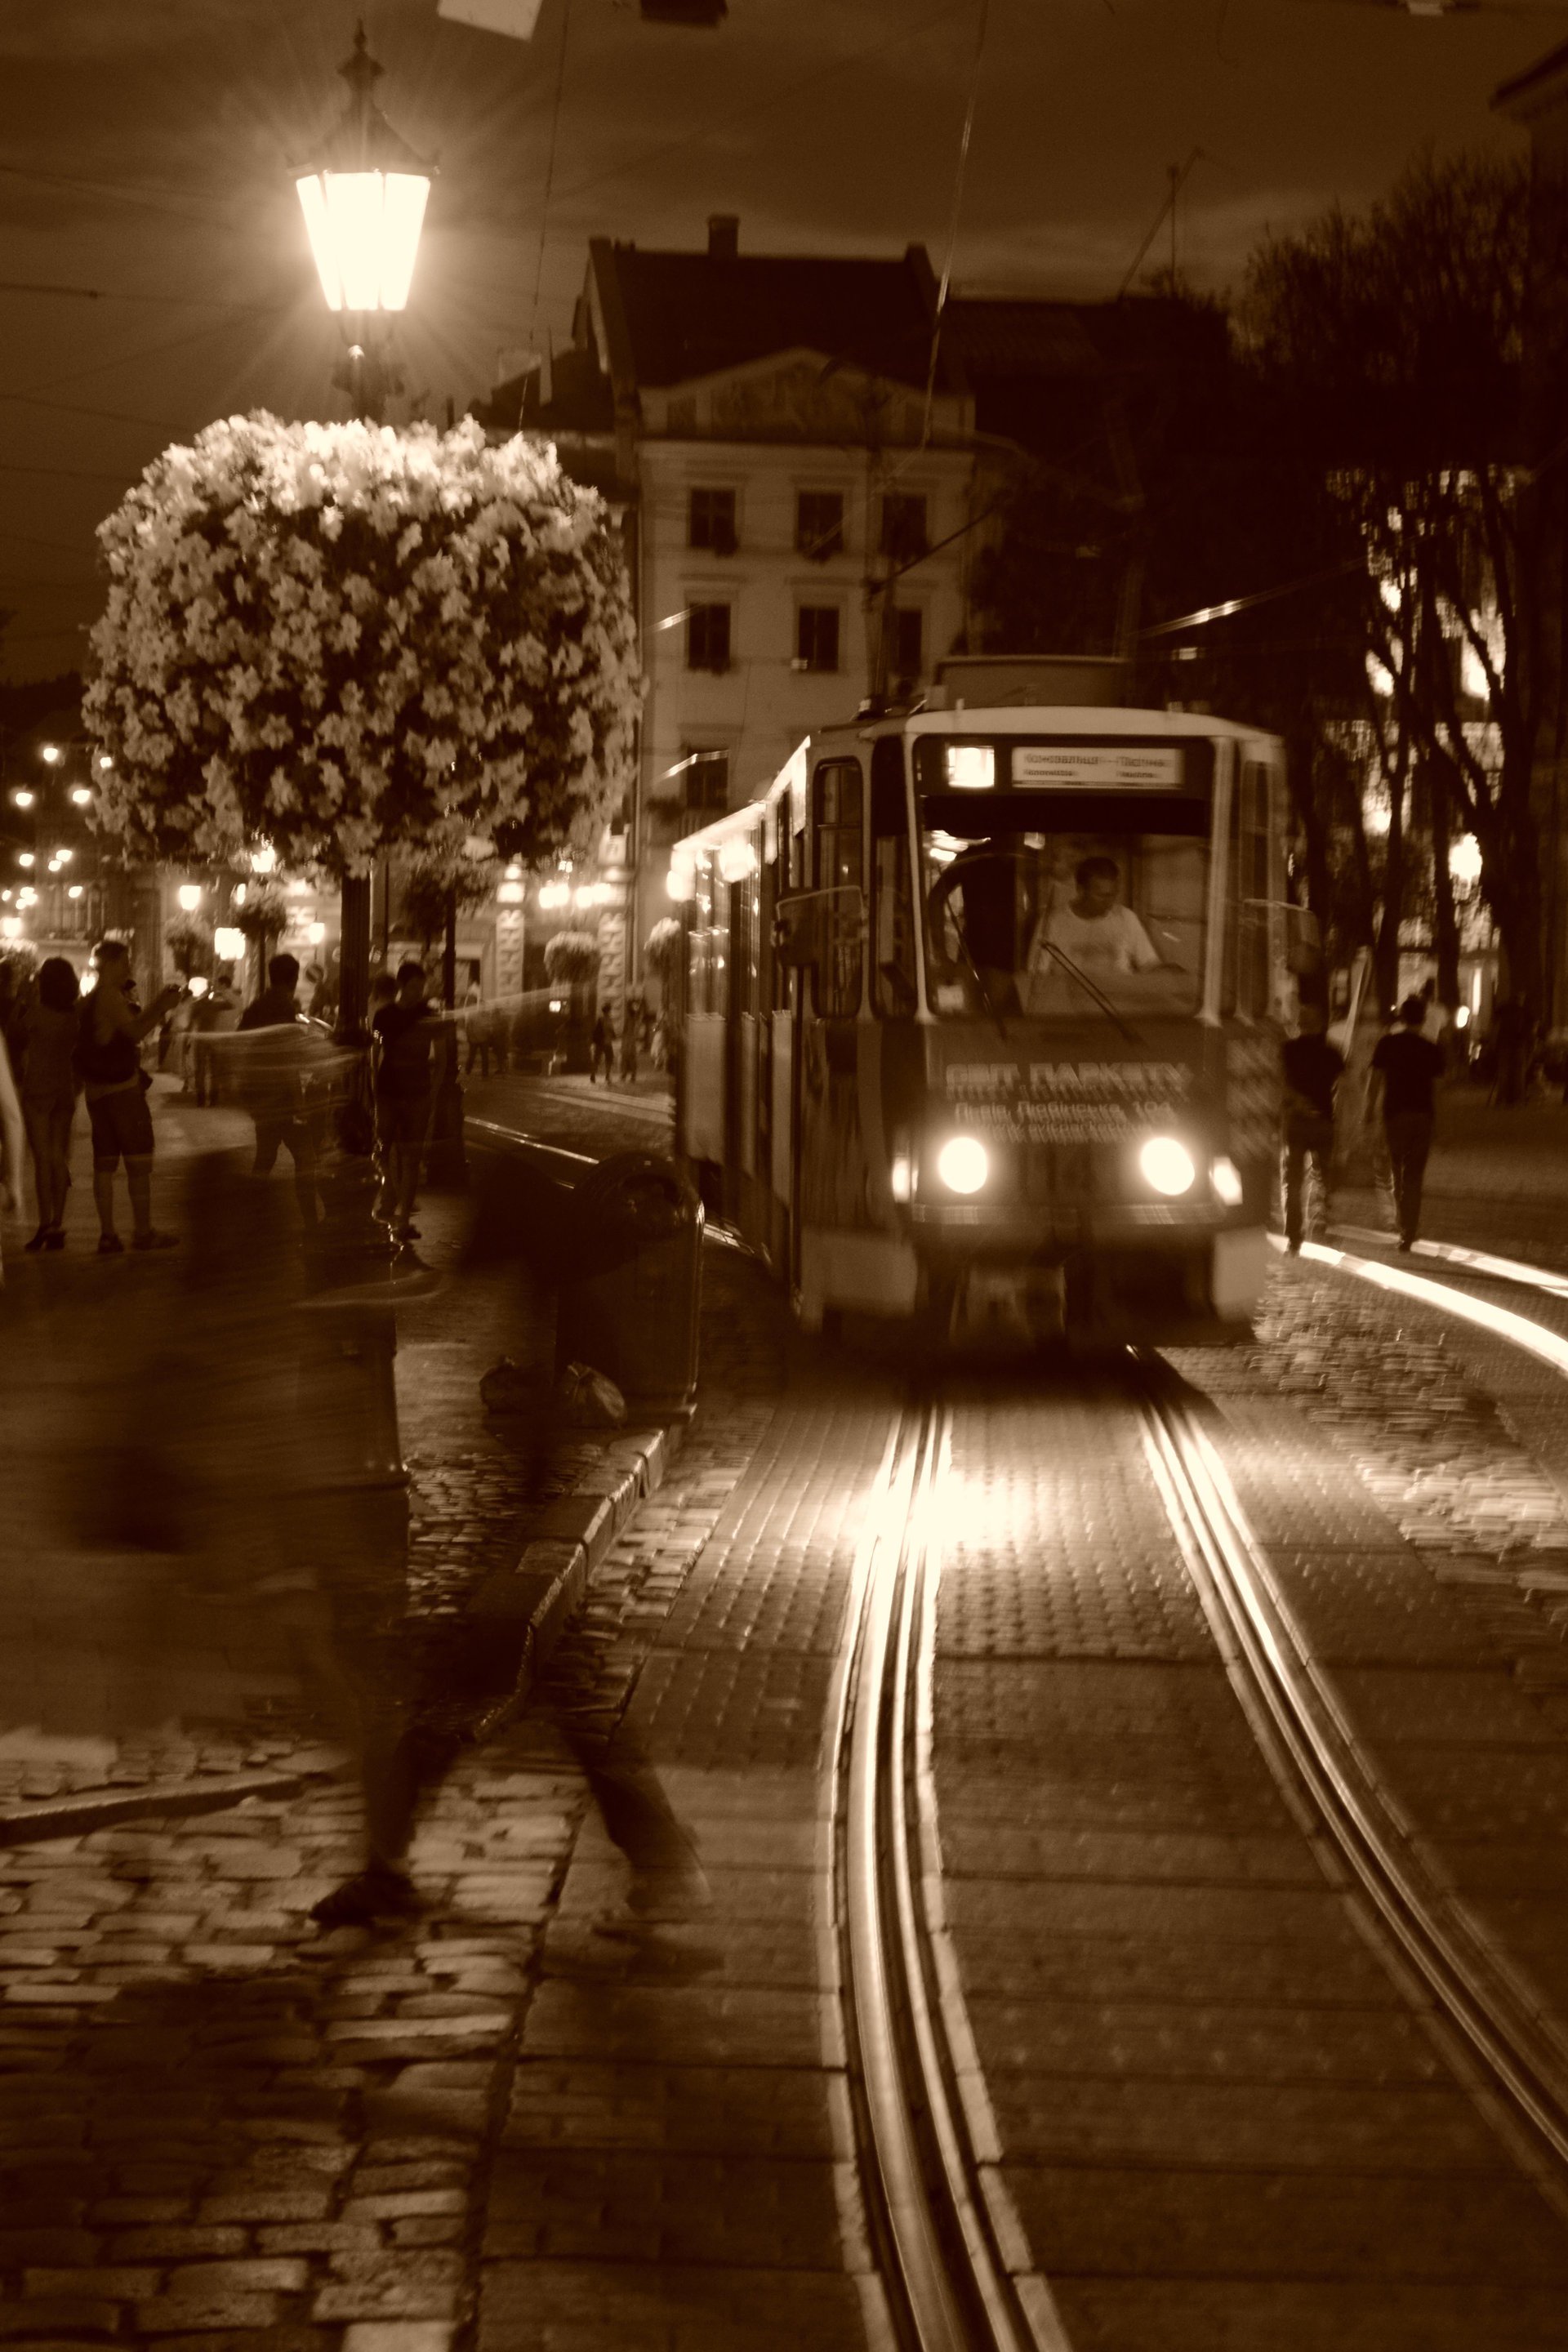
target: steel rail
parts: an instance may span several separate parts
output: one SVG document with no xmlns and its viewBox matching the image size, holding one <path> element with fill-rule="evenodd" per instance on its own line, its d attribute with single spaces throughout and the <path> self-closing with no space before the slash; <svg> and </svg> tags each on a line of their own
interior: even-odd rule
<svg viewBox="0 0 1568 2352">
<path fill-rule="evenodd" d="M 1211 1441 L 1165 1369 L 1141 1359 L 1145 1385 L 1142 1402 L 1145 1451 L 1207 1618 L 1250 1718 L 1262 1717 L 1290 1774 L 1386 1933 L 1526 2130 L 1532 2170 L 1548 2172 L 1559 2198 L 1568 2163 L 1568 2056 L 1544 2018 L 1431 1874 L 1415 1849 L 1412 1835 L 1380 1784 L 1375 1766 L 1319 1680 L 1309 1645 L 1278 1589 Z"/>
<path fill-rule="evenodd" d="M 862 2172 L 879 2241 L 894 2326 L 912 2352 L 1067 2352 L 1044 2282 L 1026 2271 L 1027 2254 L 1000 2184 L 977 2159 L 968 2115 L 984 2096 L 953 1970 L 936 1957 L 946 1930 L 930 1917 L 938 1858 L 931 1769 L 931 1662 L 935 1628 L 932 1531 L 947 1439 L 943 1418 L 929 1407 L 904 1414 L 874 1491 L 852 1587 L 850 1634 L 833 1736 L 833 1814 L 846 2020 L 859 2074 Z M 1009 2234 L 1019 2261 L 1010 2267 L 999 2240 Z"/>
</svg>

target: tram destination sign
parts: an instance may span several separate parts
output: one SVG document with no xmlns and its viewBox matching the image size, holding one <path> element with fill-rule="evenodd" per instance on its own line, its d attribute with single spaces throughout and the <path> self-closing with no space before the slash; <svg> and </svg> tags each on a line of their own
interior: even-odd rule
<svg viewBox="0 0 1568 2352">
<path fill-rule="evenodd" d="M 1179 788 L 1184 781 L 1184 753 L 1180 745 L 1121 741 L 1097 744 L 1051 743 L 1013 745 L 1011 754 L 1011 778 L 1014 785 L 1127 790 Z"/>
</svg>

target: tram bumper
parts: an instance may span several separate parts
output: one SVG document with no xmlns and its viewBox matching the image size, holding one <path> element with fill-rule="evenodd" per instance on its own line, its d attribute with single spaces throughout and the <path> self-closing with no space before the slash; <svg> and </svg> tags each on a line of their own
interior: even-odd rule
<svg viewBox="0 0 1568 2352">
<path fill-rule="evenodd" d="M 1018 1205 L 961 1204 L 916 1214 L 914 1227 L 924 1295 L 956 1337 L 1004 1329 L 1032 1339 L 1079 1339 L 1093 1343 L 1213 1345 L 1249 1339 L 1269 1263 L 1264 1229 L 1236 1223 L 1219 1209 L 1173 1212 L 1163 1204 L 1127 1203 L 1063 1213 Z"/>
</svg>

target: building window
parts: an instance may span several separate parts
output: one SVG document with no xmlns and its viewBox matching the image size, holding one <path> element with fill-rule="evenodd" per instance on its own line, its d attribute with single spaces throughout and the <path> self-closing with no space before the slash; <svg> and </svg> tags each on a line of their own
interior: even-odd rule
<svg viewBox="0 0 1568 2352">
<path fill-rule="evenodd" d="M 699 749 L 683 751 L 681 771 L 682 805 L 689 814 L 700 814 L 703 818 L 721 814 L 727 810 L 730 761 L 726 751 Z"/>
<path fill-rule="evenodd" d="M 727 671 L 731 659 L 731 606 L 727 604 L 694 604 L 689 609 L 687 624 L 687 650 L 686 666 L 689 670 Z"/>
<path fill-rule="evenodd" d="M 839 492 L 802 492 L 796 494 L 796 549 L 812 561 L 824 561 L 843 553 L 843 499 Z"/>
<path fill-rule="evenodd" d="M 923 673 L 923 613 L 918 608 L 896 608 L 892 617 L 891 667 L 894 677 L 917 681 Z"/>
<path fill-rule="evenodd" d="M 888 493 L 882 498 L 880 552 L 898 562 L 911 562 L 927 552 L 926 498 L 922 495 Z"/>
<path fill-rule="evenodd" d="M 837 606 L 801 605 L 797 614 L 796 667 L 819 672 L 837 672 L 839 667 L 840 614 Z"/>
<path fill-rule="evenodd" d="M 734 489 L 694 488 L 689 492 L 689 547 L 721 554 L 734 553 L 737 544 Z"/>
</svg>

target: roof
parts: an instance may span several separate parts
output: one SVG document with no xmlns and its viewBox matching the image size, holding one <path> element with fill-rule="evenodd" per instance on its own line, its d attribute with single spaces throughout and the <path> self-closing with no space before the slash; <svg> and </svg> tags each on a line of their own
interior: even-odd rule
<svg viewBox="0 0 1568 2352">
<path fill-rule="evenodd" d="M 930 363 L 934 284 L 924 247 L 912 245 L 900 260 L 641 251 L 636 245 L 595 240 L 593 249 L 605 310 L 612 373 L 627 378 L 626 390 L 670 386 L 758 362 L 782 351 L 805 348 L 849 361 L 867 372 L 923 389 Z M 938 390 L 962 392 L 963 376 L 952 355 L 939 361 Z"/>
</svg>

